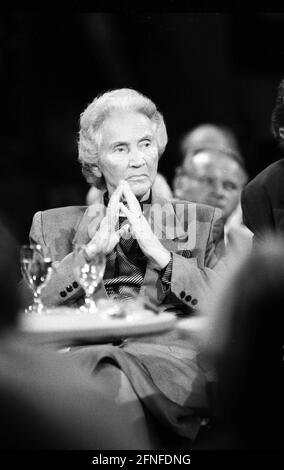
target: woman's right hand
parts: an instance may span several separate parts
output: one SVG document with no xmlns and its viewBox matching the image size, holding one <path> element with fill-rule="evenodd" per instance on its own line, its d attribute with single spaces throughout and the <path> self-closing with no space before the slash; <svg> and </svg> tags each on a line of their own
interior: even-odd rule
<svg viewBox="0 0 284 470">
<path fill-rule="evenodd" d="M 101 251 L 106 254 L 110 253 L 112 251 L 119 241 L 121 236 L 128 231 L 130 225 L 126 224 L 120 230 L 116 230 L 119 216 L 121 198 L 122 194 L 122 186 L 120 183 L 111 196 L 108 205 L 106 209 L 106 213 L 100 224 L 98 229 L 91 240 L 86 247 L 86 253 L 90 258 L 96 251 Z"/>
</svg>

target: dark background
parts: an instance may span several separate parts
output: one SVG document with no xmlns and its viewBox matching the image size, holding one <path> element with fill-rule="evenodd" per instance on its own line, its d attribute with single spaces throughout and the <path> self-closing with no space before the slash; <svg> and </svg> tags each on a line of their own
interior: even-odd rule
<svg viewBox="0 0 284 470">
<path fill-rule="evenodd" d="M 188 129 L 202 122 L 214 122 L 232 127 L 238 138 L 251 178 L 269 164 L 282 156 L 270 133 L 270 120 L 278 84 L 283 75 L 284 53 L 284 15 L 280 13 L 251 13 L 244 15 L 225 13 L 140 13 L 123 11 L 119 13 L 47 13 L 14 11 L 0 15 L 0 81 L 1 103 L 0 147 L 1 152 L 0 187 L 0 212 L 20 242 L 26 241 L 34 211 L 71 204 L 84 204 L 88 186 L 83 177 L 77 159 L 77 136 L 79 115 L 98 93 L 117 87 L 133 87 L 152 98 L 164 115 L 169 135 L 169 143 L 160 163 L 160 172 L 165 175 L 170 183 L 179 158 L 179 140 Z"/>
</svg>

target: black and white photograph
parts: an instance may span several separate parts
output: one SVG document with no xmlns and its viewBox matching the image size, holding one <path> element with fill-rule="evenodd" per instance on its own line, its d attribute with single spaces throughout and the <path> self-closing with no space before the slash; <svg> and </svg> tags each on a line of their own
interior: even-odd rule
<svg viewBox="0 0 284 470">
<path fill-rule="evenodd" d="M 43 11 L 4 10 L 0 15 L 1 170 L 0 175 L 0 407 L 1 422 L 0 447 L 2 451 L 88 451 L 89 465 L 193 465 L 207 451 L 255 452 L 283 450 L 284 385 L 284 12 L 168 11 L 117 8 L 112 11 L 47 10 Z"/>
</svg>

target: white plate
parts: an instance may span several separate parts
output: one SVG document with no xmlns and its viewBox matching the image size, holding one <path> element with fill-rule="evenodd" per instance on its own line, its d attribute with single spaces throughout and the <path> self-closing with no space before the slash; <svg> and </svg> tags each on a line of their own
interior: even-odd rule
<svg viewBox="0 0 284 470">
<path fill-rule="evenodd" d="M 162 332 L 172 329 L 176 321 L 176 317 L 170 313 L 162 313 L 156 314 L 148 310 L 141 310 L 129 318 L 103 319 L 96 318 L 95 315 L 86 314 L 82 313 L 78 310 L 65 307 L 53 309 L 50 314 L 37 315 L 27 314 L 22 314 L 19 328 L 22 334 L 26 335 L 32 340 L 42 343 L 82 341 L 93 343 L 107 342 L 128 337 Z"/>
</svg>

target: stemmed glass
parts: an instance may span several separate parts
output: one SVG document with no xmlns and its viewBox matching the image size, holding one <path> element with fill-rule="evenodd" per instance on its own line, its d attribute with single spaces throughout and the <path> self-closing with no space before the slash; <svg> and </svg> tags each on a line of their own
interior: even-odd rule
<svg viewBox="0 0 284 470">
<path fill-rule="evenodd" d="M 92 314 L 98 312 L 98 309 L 94 299 L 94 295 L 98 285 L 102 279 L 104 274 L 106 263 L 106 255 L 101 251 L 97 251 L 90 256 L 86 253 L 86 245 L 76 246 L 73 252 L 73 268 L 74 274 L 77 280 L 83 288 L 85 292 L 85 303 L 80 308 L 81 311 Z"/>
<path fill-rule="evenodd" d="M 23 277 L 33 292 L 33 298 L 34 296 L 33 304 L 28 307 L 27 312 L 40 314 L 44 312 L 45 308 L 41 299 L 41 293 L 42 289 L 47 283 L 50 277 L 52 270 L 52 263 L 50 251 L 48 247 L 44 247 L 39 244 L 32 244 L 28 245 L 22 245 L 20 251 L 20 255 L 21 269 Z"/>
</svg>

